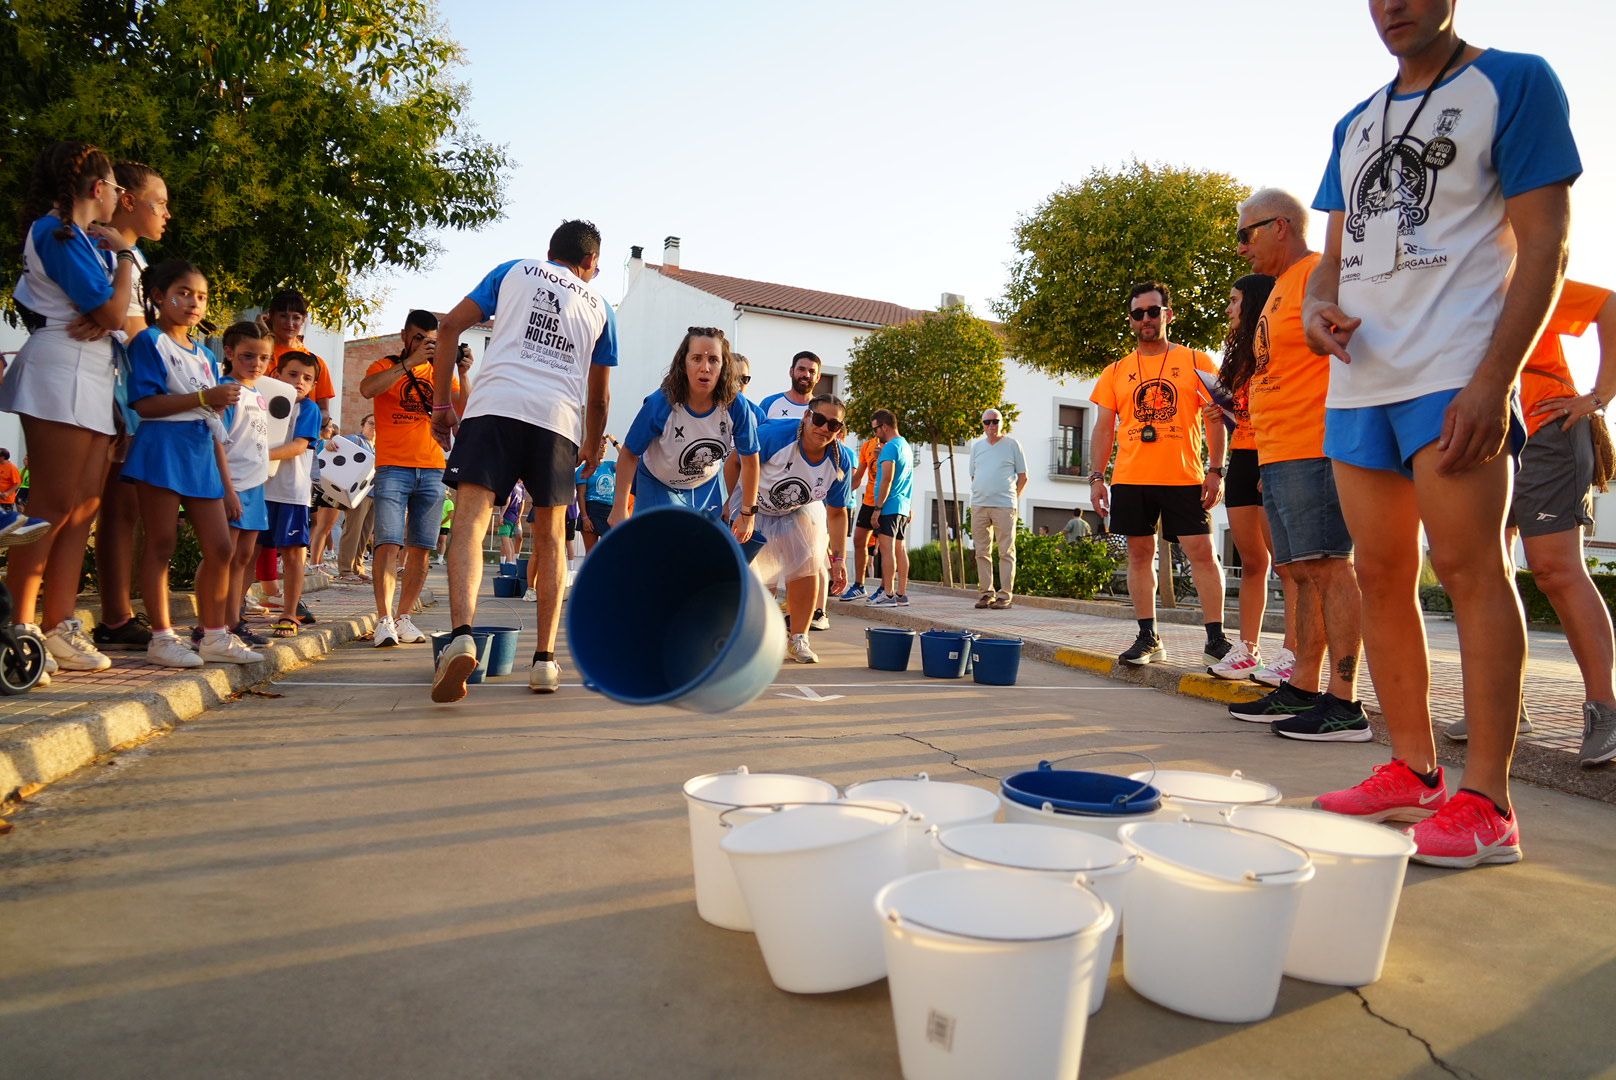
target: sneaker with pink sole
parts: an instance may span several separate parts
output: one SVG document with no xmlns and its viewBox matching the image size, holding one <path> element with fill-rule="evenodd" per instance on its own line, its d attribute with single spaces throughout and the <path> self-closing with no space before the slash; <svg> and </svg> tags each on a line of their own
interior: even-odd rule
<svg viewBox="0 0 1616 1080">
<path fill-rule="evenodd" d="M 1250 677 L 1260 684 L 1277 687 L 1282 683 L 1290 681 L 1294 672 L 1295 656 L 1291 650 L 1281 647 L 1269 661 L 1260 665 Z"/>
<path fill-rule="evenodd" d="M 1500 814 L 1491 799 L 1466 789 L 1460 789 L 1436 814 L 1418 823 L 1409 831 L 1417 846 L 1412 860 L 1429 865 L 1451 868 L 1470 868 L 1485 864 L 1518 862 L 1522 859 L 1518 823 L 1512 809 L 1507 816 Z"/>
<path fill-rule="evenodd" d="M 1257 648 L 1237 639 L 1222 660 L 1208 669 L 1210 674 L 1220 679 L 1235 681 L 1240 681 L 1252 678 L 1261 667 L 1261 659 Z"/>
<path fill-rule="evenodd" d="M 1391 820 L 1411 822 L 1423 821 L 1439 811 L 1449 801 L 1442 768 L 1437 769 L 1437 784 L 1433 787 L 1427 786 L 1422 777 L 1399 759 L 1375 766 L 1370 777 L 1354 787 L 1320 795 L 1311 804 L 1317 809 L 1376 822 Z"/>
</svg>

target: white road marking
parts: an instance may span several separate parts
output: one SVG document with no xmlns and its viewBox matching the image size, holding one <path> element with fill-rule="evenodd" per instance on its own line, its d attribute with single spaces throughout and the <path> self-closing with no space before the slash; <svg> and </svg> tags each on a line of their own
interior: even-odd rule
<svg viewBox="0 0 1616 1080">
<path fill-rule="evenodd" d="M 993 692 L 1019 690 L 1087 692 L 1154 692 L 1148 687 L 1126 686 L 1092 686 L 1038 685 L 991 686 L 964 680 L 941 680 L 928 679 L 885 682 L 871 682 L 815 684 L 818 689 L 876 689 L 955 686 L 962 689 L 976 689 Z M 270 686 L 311 687 L 358 687 L 381 688 L 430 687 L 430 681 L 391 682 L 346 681 L 278 680 Z M 497 689 L 530 689 L 525 682 L 490 682 L 471 684 L 470 690 L 482 687 Z M 801 684 L 771 684 L 770 689 L 808 689 Z M 581 688 L 582 683 L 561 682 L 561 688 Z M 827 700 L 844 695 L 830 695 L 819 699 Z M 787 697 L 798 697 L 793 694 L 780 694 Z"/>
<path fill-rule="evenodd" d="M 805 685 L 794 685 L 799 694 L 779 693 L 775 696 L 817 702 L 836 700 L 846 696 L 841 694 L 821 695 L 813 687 Z"/>
</svg>

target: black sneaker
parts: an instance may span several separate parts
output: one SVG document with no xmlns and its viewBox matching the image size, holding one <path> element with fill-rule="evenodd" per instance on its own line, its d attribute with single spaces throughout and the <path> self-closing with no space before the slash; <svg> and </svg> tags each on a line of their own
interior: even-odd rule
<svg viewBox="0 0 1616 1080">
<path fill-rule="evenodd" d="M 249 646 L 260 646 L 270 644 L 269 639 L 251 630 L 243 619 L 230 631 Z"/>
<path fill-rule="evenodd" d="M 1270 723 L 1278 718 L 1296 715 L 1307 711 L 1316 705 L 1319 695 L 1315 692 L 1303 691 L 1283 681 L 1277 689 L 1254 701 L 1233 704 L 1229 708 L 1229 715 L 1235 719 L 1249 722 Z"/>
<path fill-rule="evenodd" d="M 1163 662 L 1165 658 L 1165 651 L 1159 636 L 1152 634 L 1140 634 L 1129 648 L 1118 657 L 1120 662 L 1142 667 L 1154 662 Z"/>
<path fill-rule="evenodd" d="M 1325 692 L 1320 695 L 1312 708 L 1293 716 L 1272 721 L 1270 727 L 1275 734 L 1289 738 L 1308 741 L 1339 741 L 1360 742 L 1372 740 L 1373 735 L 1362 706 L 1358 701 L 1347 702 Z"/>
<path fill-rule="evenodd" d="M 310 625 L 316 623 L 316 618 L 306 605 L 300 600 L 296 612 L 299 623 L 303 625 Z"/>
<path fill-rule="evenodd" d="M 1208 640 L 1205 646 L 1203 656 L 1203 662 L 1206 666 L 1210 675 L 1213 666 L 1222 661 L 1232 648 L 1234 644 L 1224 636 L 1214 640 Z"/>
<path fill-rule="evenodd" d="M 117 628 L 112 628 L 103 623 L 97 623 L 92 632 L 93 642 L 99 650 L 144 650 L 150 642 L 152 634 L 149 621 L 144 614 L 136 613 L 132 618 Z"/>
</svg>

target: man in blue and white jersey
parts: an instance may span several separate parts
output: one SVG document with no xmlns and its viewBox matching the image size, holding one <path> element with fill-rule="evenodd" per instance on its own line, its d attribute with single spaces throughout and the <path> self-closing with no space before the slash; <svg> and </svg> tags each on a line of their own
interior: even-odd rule
<svg viewBox="0 0 1616 1080">
<path fill-rule="evenodd" d="M 1363 600 L 1363 646 L 1391 736 L 1393 761 L 1359 786 L 1322 795 L 1314 805 L 1375 820 L 1414 820 L 1415 860 L 1456 868 L 1522 857 L 1508 783 L 1526 658 L 1523 618 L 1502 538 L 1511 485 L 1511 448 L 1525 437 L 1512 404 L 1512 388 L 1552 305 L 1563 275 L 1569 225 L 1569 188 L 1581 171 L 1562 86 L 1542 58 L 1469 46 L 1454 31 L 1454 0 L 1370 0 L 1377 31 L 1397 62 L 1396 78 L 1347 113 L 1334 130 L 1331 158 L 1313 206 L 1330 214 L 1324 253 L 1310 281 L 1302 319 L 1312 348 L 1332 356 L 1324 441 L 1352 539 Z M 1436 758 L 1429 707 L 1429 658 L 1416 599 L 1422 525 L 1437 572 L 1449 589 L 1458 623 L 1470 739 L 1464 786 L 1450 799 Z"/>
<path fill-rule="evenodd" d="M 811 351 L 804 350 L 797 353 L 792 359 L 789 375 L 791 382 L 790 390 L 766 396 L 759 405 L 765 420 L 788 419 L 799 419 L 807 410 L 819 378 L 822 365 L 819 357 Z"/>
<path fill-rule="evenodd" d="M 515 260 L 499 265 L 440 321 L 434 376 L 433 435 L 449 452 L 443 483 L 457 490 L 448 571 L 453 638 L 440 654 L 432 690 L 434 702 L 460 700 L 478 659 L 470 631 L 482 575 L 482 545 L 494 506 L 503 503 L 519 479 L 533 500 L 533 587 L 537 595 L 537 644 L 529 686 L 537 693 L 555 692 L 560 682 L 554 653 L 566 567 L 565 522 L 580 465 L 586 480 L 599 462 L 609 401 L 609 374 L 618 361 L 614 316 L 607 302 L 590 284 L 599 270 L 600 234 L 592 223 L 565 221 L 551 236 L 547 260 Z M 493 318 L 494 329 L 463 416 L 456 417 L 451 391 L 460 335 L 474 324 Z"/>
</svg>

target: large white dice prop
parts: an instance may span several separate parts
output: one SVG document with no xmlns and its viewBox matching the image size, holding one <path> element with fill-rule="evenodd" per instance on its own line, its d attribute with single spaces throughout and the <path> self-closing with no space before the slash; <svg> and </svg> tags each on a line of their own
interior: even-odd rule
<svg viewBox="0 0 1616 1080">
<path fill-rule="evenodd" d="M 344 436 L 339 436 L 327 442 L 318 454 L 320 473 L 317 484 L 321 494 L 329 501 L 343 508 L 352 508 L 371 492 L 375 471 L 374 453 L 359 443 Z"/>
<path fill-rule="evenodd" d="M 291 385 L 268 376 L 260 376 L 254 387 L 264 399 L 267 411 L 268 446 L 273 449 L 283 445 L 290 436 L 297 407 L 296 392 Z M 275 475 L 281 463 L 277 460 L 270 460 L 268 476 Z"/>
</svg>

